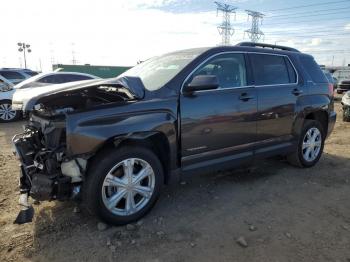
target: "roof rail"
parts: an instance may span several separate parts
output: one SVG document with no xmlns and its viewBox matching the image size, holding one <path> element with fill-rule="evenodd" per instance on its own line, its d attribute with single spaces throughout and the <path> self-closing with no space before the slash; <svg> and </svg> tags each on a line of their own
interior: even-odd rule
<svg viewBox="0 0 350 262">
<path fill-rule="evenodd" d="M 242 43 L 239 43 L 235 46 L 257 47 L 266 48 L 277 49 L 286 51 L 299 52 L 300 54 L 300 51 L 294 48 L 284 46 L 276 45 L 262 43 L 244 42 L 240 42 Z"/>
</svg>

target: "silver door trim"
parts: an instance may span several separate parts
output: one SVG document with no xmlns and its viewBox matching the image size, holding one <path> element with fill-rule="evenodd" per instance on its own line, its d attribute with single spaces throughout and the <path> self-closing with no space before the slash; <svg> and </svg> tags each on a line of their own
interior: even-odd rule
<svg viewBox="0 0 350 262">
<path fill-rule="evenodd" d="M 197 93 L 214 91 L 227 90 L 233 89 L 248 88 L 261 87 L 276 86 L 297 85 L 298 85 L 299 81 L 299 75 L 293 63 L 290 58 L 286 55 L 280 54 L 274 54 L 262 52 L 239 51 L 223 51 L 225 52 L 221 52 L 214 54 L 207 58 L 203 61 L 191 71 L 182 83 L 181 87 L 180 92 L 183 96 L 183 92 L 182 92 L 184 85 L 193 74 L 196 71 L 204 64 L 214 57 L 224 54 L 259 54 L 270 55 L 286 57 L 289 61 L 291 64 L 296 75 L 296 82 L 294 83 L 280 84 L 260 85 L 252 85 L 236 87 L 225 88 L 221 88 L 209 90 L 201 90 L 194 92 Z"/>
</svg>

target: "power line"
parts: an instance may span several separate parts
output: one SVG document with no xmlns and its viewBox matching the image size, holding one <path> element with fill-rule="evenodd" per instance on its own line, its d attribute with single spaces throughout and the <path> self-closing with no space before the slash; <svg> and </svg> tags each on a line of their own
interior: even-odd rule
<svg viewBox="0 0 350 262">
<path fill-rule="evenodd" d="M 279 24 L 277 25 L 293 24 L 304 22 L 324 22 L 324 18 L 321 19 L 307 20 L 292 21 L 288 22 L 282 22 L 282 23 L 277 21 L 273 21 L 272 23 L 268 21 L 266 22 L 270 25 Z M 346 17 L 337 17 L 332 19 L 332 21 L 337 20 L 342 20 L 347 19 L 350 17 L 348 16 Z"/>
<path fill-rule="evenodd" d="M 286 8 L 275 9 L 271 10 L 267 10 L 264 12 L 272 12 L 277 11 L 288 10 L 302 8 L 317 6 L 333 4 L 343 3 L 346 2 L 350 2 L 350 0 L 343 0 L 341 1 L 333 1 L 321 3 L 318 3 L 306 5 L 295 6 Z"/>
<path fill-rule="evenodd" d="M 310 28 L 307 28 L 305 29 L 290 30 L 286 31 L 287 30 L 281 31 L 276 30 L 278 31 L 272 30 L 274 31 L 265 31 L 267 35 L 268 34 L 272 34 L 277 33 L 275 34 L 281 33 L 296 34 L 305 33 L 309 33 L 311 31 Z M 333 30 L 324 30 L 316 31 L 312 30 L 312 33 L 341 33 L 339 32 L 345 33 L 349 33 L 345 31 L 347 30 L 341 29 L 337 29 Z M 350 34 L 350 29 L 349 32 Z M 308 31 L 305 31 L 306 30 Z"/>
<path fill-rule="evenodd" d="M 284 35 L 286 36 L 295 37 L 305 37 L 303 38 L 310 37 L 322 37 L 335 36 L 339 36 L 350 37 L 350 32 L 348 33 L 341 33 L 331 34 L 333 33 L 327 34 L 314 34 L 294 35 L 289 35 L 287 31 Z M 283 35 L 283 33 L 279 34 L 267 34 L 267 33 L 264 35 L 271 36 L 279 36 Z"/>
<path fill-rule="evenodd" d="M 336 12 L 322 13 L 317 13 L 313 12 L 312 14 L 297 16 L 286 16 L 279 18 L 278 17 L 278 21 L 286 19 L 291 19 L 307 17 L 314 16 L 321 16 L 337 14 L 345 13 L 349 13 L 348 9 L 346 10 Z M 273 18 L 275 17 L 271 17 L 269 18 Z"/>
<path fill-rule="evenodd" d="M 300 12 L 287 14 L 277 15 L 268 15 L 265 17 L 272 18 L 281 17 L 303 14 L 310 14 L 310 11 L 305 11 L 307 12 Z M 340 7 L 328 9 L 314 10 L 313 9 L 312 13 L 319 12 L 330 11 L 343 10 L 349 8 L 350 8 L 350 7 L 346 6 L 344 7 Z"/>
</svg>

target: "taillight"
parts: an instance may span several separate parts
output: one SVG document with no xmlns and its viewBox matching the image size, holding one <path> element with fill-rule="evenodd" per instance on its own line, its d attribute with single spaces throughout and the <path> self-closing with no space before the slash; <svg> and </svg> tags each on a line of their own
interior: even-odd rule
<svg viewBox="0 0 350 262">
<path fill-rule="evenodd" d="M 330 83 L 328 83 L 329 94 L 332 98 L 334 95 L 334 85 Z"/>
</svg>

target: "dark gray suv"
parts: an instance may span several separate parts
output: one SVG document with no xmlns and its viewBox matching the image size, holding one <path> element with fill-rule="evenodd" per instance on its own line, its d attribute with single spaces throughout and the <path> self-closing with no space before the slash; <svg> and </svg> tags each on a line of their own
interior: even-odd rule
<svg viewBox="0 0 350 262">
<path fill-rule="evenodd" d="M 256 159 L 279 155 L 286 156 L 292 164 L 301 167 L 310 167 L 316 164 L 321 156 L 325 140 L 334 127 L 336 116 L 333 107 L 333 86 L 329 84 L 322 71 L 311 56 L 288 47 L 251 43 L 242 43 L 235 46 L 193 49 L 180 51 L 153 58 L 131 69 L 115 79 L 95 80 L 85 83 L 74 83 L 58 90 L 53 90 L 30 99 L 24 109 L 32 114 L 24 133 L 15 136 L 13 140 L 21 165 L 22 174 L 20 180 L 23 205 L 28 206 L 26 198 L 30 196 L 39 200 L 62 200 L 80 197 L 87 209 L 109 223 L 124 224 L 137 220 L 149 211 L 159 196 L 162 185 L 180 174 L 220 170 L 253 163 Z"/>
</svg>

